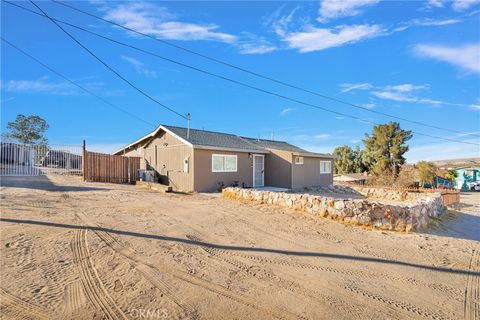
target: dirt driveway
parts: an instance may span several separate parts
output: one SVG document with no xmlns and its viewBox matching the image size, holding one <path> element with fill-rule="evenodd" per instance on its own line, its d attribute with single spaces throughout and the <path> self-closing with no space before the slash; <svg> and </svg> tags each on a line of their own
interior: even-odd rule
<svg viewBox="0 0 480 320">
<path fill-rule="evenodd" d="M 445 227 L 468 217 L 470 225 L 478 225 L 480 217 L 474 214 L 476 201 L 463 207 L 465 213 L 452 212 L 430 233 L 404 234 L 369 230 L 345 225 L 325 219 L 315 219 L 284 208 L 245 204 L 206 195 L 164 194 L 122 185 L 84 183 L 74 178 L 53 177 L 47 178 L 2 178 L 1 201 L 1 248 L 0 319 L 266 319 L 480 319 L 480 242 L 470 232 L 449 234 Z"/>
</svg>

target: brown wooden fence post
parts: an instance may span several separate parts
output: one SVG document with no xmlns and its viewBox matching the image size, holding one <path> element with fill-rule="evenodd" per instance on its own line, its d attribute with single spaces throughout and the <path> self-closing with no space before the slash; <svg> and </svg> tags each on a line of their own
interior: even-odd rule
<svg viewBox="0 0 480 320">
<path fill-rule="evenodd" d="M 82 173 L 83 181 L 86 181 L 87 162 L 86 155 L 87 157 L 86 148 L 86 142 L 87 141 L 83 140 L 82 158 Z"/>
</svg>

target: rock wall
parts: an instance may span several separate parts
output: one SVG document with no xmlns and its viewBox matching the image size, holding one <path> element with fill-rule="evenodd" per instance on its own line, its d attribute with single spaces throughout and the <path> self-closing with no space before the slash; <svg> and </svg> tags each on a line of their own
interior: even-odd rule
<svg viewBox="0 0 480 320">
<path fill-rule="evenodd" d="M 370 226 L 381 229 L 401 231 L 419 230 L 428 224 L 430 217 L 436 217 L 442 214 L 445 209 L 440 194 L 434 193 L 409 195 L 405 197 L 413 199 L 407 203 L 389 203 L 384 201 L 368 199 L 340 199 L 327 196 L 304 193 L 274 192 L 237 188 L 225 188 L 223 192 L 223 198 L 251 201 L 259 203 L 272 204 L 303 211 L 316 216 L 325 217 L 357 225 Z M 391 197 L 397 199 L 398 195 L 394 194 L 386 197 L 387 202 Z M 375 198 L 380 197 L 374 191 Z M 372 194 L 371 190 L 364 194 Z"/>
</svg>

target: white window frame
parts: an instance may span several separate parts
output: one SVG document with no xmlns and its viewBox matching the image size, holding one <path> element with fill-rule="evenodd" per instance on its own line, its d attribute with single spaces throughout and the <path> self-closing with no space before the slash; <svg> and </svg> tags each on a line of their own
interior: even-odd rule
<svg viewBox="0 0 480 320">
<path fill-rule="evenodd" d="M 238 170 L 238 159 L 237 155 L 216 154 L 212 154 L 212 161 L 211 159 L 212 165 L 212 172 L 237 172 Z M 221 170 L 216 170 L 214 167 L 214 158 L 216 157 L 222 157 L 223 159 L 223 169 Z M 226 159 L 228 158 L 234 158 L 235 160 L 235 170 L 226 170 Z"/>
<path fill-rule="evenodd" d="M 320 163 L 320 174 L 331 174 L 332 172 L 332 161 L 326 160 L 328 161 L 321 160 Z M 329 171 L 323 171 L 322 168 L 323 168 L 322 164 L 325 164 L 328 163 Z"/>
<path fill-rule="evenodd" d="M 303 165 L 304 163 L 304 157 L 299 156 L 295 156 L 295 164 L 298 165 Z"/>
</svg>

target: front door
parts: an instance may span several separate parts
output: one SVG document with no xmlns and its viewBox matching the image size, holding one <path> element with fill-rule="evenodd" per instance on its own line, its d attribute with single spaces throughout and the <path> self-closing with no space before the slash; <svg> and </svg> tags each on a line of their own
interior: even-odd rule
<svg viewBox="0 0 480 320">
<path fill-rule="evenodd" d="M 253 155 L 253 187 L 263 187 L 264 185 L 264 155 Z"/>
</svg>

